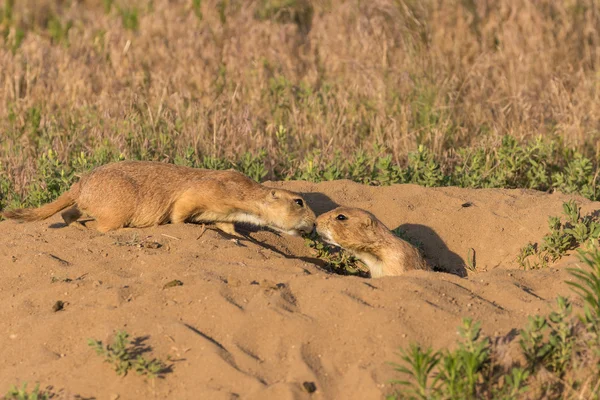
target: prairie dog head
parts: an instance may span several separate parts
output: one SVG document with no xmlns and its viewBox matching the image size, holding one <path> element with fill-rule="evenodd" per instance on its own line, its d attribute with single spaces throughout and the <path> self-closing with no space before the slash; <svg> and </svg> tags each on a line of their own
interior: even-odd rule
<svg viewBox="0 0 600 400">
<path fill-rule="evenodd" d="M 287 234 L 296 236 L 302 233 L 309 233 L 313 231 L 315 223 L 315 214 L 300 194 L 283 189 L 269 189 L 266 193 L 265 206 L 263 209 L 265 220 L 270 227 Z"/>
<path fill-rule="evenodd" d="M 339 207 L 319 216 L 316 221 L 316 226 L 317 232 L 322 239 L 329 243 L 356 253 L 360 253 L 367 252 L 372 254 L 376 253 L 378 248 L 384 245 L 381 239 L 385 240 L 385 235 L 388 230 L 375 216 L 368 211 L 356 208 L 346 207 Z"/>
<path fill-rule="evenodd" d="M 418 269 L 424 269 L 429 270 L 430 268 L 416 248 L 407 242 L 397 237 L 380 221 L 371 213 L 362 209 L 347 207 L 339 207 L 319 216 L 316 221 L 316 231 L 324 241 L 342 248 L 352 253 L 367 265 L 373 278 L 388 276 L 399 275 L 409 270 Z"/>
</svg>

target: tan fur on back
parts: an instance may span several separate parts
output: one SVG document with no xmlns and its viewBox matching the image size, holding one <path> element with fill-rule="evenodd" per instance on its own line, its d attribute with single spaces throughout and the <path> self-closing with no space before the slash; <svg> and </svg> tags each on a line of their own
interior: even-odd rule
<svg viewBox="0 0 600 400">
<path fill-rule="evenodd" d="M 313 230 L 315 215 L 299 194 L 286 190 L 268 188 L 235 171 L 221 171 L 193 168 L 158 162 L 134 161 L 123 161 L 109 164 L 96 168 L 84 176 L 56 201 L 36 209 L 11 210 L 2 214 L 7 218 L 25 221 L 44 219 L 70 206 L 74 206 L 62 213 L 67 224 L 76 220 L 84 213 L 96 219 L 98 230 L 104 232 L 125 227 L 145 227 L 168 223 L 196 222 L 217 223 L 221 228 L 237 222 L 269 227 L 278 231 L 294 235 L 300 233 Z"/>
<path fill-rule="evenodd" d="M 385 225 L 369 212 L 358 208 L 344 207 L 339 207 L 319 216 L 316 221 L 317 232 L 324 240 L 347 250 L 353 254 L 367 265 L 373 278 L 387 276 L 400 275 L 406 271 L 418 269 L 430 270 L 429 266 L 415 247 L 393 234 Z M 347 219 L 339 220 L 338 215 L 343 215 Z"/>
</svg>

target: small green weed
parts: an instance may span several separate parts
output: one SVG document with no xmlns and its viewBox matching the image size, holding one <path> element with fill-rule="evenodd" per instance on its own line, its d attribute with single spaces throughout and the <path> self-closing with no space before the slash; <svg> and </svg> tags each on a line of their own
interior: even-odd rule
<svg viewBox="0 0 600 400">
<path fill-rule="evenodd" d="M 27 393 L 27 384 L 25 381 L 20 388 L 14 385 L 10 388 L 8 392 L 4 398 L 7 400 L 46 400 L 50 398 L 48 394 L 44 392 L 39 390 L 39 382 L 35 387 L 31 393 Z"/>
<path fill-rule="evenodd" d="M 335 249 L 323 242 L 319 240 L 318 234 L 314 233 L 304 235 L 305 245 L 316 251 L 316 257 L 324 261 L 325 263 L 325 268 L 329 271 L 343 275 L 349 275 L 368 276 L 368 271 L 359 260 L 342 249 Z"/>
<path fill-rule="evenodd" d="M 530 243 L 521 249 L 520 253 L 517 257 L 517 262 L 522 268 L 529 269 L 534 269 L 548 266 L 549 262 L 554 262 L 564 256 L 569 251 L 581 247 L 590 248 L 595 245 L 597 246 L 600 235 L 600 219 L 593 214 L 581 217 L 580 212 L 580 208 L 573 199 L 571 201 L 563 203 L 563 216 L 566 222 L 562 222 L 560 217 L 549 217 L 549 224 L 550 233 L 544 236 L 542 244 L 540 245 Z"/>
<path fill-rule="evenodd" d="M 588 268 L 588 270 L 572 268 L 569 269 L 569 273 L 577 280 L 567 282 L 573 289 L 584 301 L 584 315 L 579 319 L 588 326 L 588 329 L 593 329 L 598 334 L 600 334 L 600 250 L 594 248 L 593 252 L 587 252 L 579 250 L 579 257 Z"/>
<path fill-rule="evenodd" d="M 394 364 L 396 370 L 412 377 L 414 381 L 393 381 L 393 383 L 406 386 L 408 390 L 401 393 L 411 395 L 407 398 L 416 399 L 453 399 L 457 398 L 476 399 L 481 391 L 480 384 L 480 377 L 490 372 L 491 356 L 490 338 L 481 338 L 481 322 L 474 322 L 469 318 L 465 318 L 462 325 L 458 331 L 461 338 L 457 349 L 453 351 L 434 352 L 430 347 L 424 351 L 417 345 L 412 344 L 409 352 L 403 352 L 401 357 L 407 366 Z M 432 373 L 435 368 L 437 374 Z"/>
<path fill-rule="evenodd" d="M 401 350 L 401 358 L 408 366 L 392 363 L 396 370 L 407 375 L 413 379 L 414 383 L 411 381 L 405 381 L 395 380 L 391 383 L 407 386 L 407 390 L 403 391 L 409 398 L 428 399 L 432 395 L 438 381 L 437 377 L 430 379 L 432 372 L 439 363 L 442 356 L 439 351 L 434 352 L 430 347 L 425 350 L 415 343 L 411 343 L 408 351 Z"/>
<path fill-rule="evenodd" d="M 144 375 L 153 379 L 157 377 L 161 377 L 166 371 L 166 365 L 158 359 L 148 360 L 139 354 L 147 349 L 141 348 L 138 342 L 131 345 L 128 332 L 122 331 L 118 331 L 112 345 L 105 345 L 100 341 L 92 339 L 88 339 L 88 345 L 94 349 L 98 355 L 104 357 L 104 361 L 113 365 L 117 375 L 124 376 L 132 369 L 140 375 Z"/>
</svg>

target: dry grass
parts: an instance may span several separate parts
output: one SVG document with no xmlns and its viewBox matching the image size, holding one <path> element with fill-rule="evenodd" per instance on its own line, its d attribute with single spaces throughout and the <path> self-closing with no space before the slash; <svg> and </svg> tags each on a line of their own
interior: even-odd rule
<svg viewBox="0 0 600 400">
<path fill-rule="evenodd" d="M 496 145 L 505 133 L 521 139 L 540 134 L 562 136 L 566 142 L 597 156 L 599 152 L 600 122 L 600 7 L 595 0 L 465 0 L 459 1 L 375 0 L 371 1 L 309 0 L 133 0 L 4 0 L 0 44 L 0 127 L 3 137 L 0 147 L 0 161 L 18 189 L 25 186 L 34 172 L 38 155 L 52 147 L 63 162 L 77 153 L 123 153 L 124 157 L 167 160 L 190 149 L 217 157 L 233 157 L 241 152 L 266 150 L 268 169 L 292 153 L 298 159 L 318 149 L 326 160 L 335 150 L 348 157 L 359 147 L 380 143 L 400 162 L 419 144 L 425 144 L 441 157 L 451 157 L 456 146 Z M 288 131 L 282 136 L 280 125 Z"/>
</svg>

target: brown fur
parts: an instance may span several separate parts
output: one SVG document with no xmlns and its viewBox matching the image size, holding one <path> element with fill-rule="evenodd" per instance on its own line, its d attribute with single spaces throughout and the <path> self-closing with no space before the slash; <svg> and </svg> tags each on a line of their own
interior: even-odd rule
<svg viewBox="0 0 600 400">
<path fill-rule="evenodd" d="M 84 213 L 97 220 L 97 229 L 102 232 L 128 227 L 146 227 L 160 224 L 189 222 L 212 223 L 225 232 L 234 233 L 234 223 L 247 223 L 260 226 L 266 226 L 278 231 L 294 235 L 300 232 L 309 232 L 314 228 L 315 215 L 299 194 L 281 189 L 271 189 L 252 180 L 239 172 L 199 169 L 158 162 L 124 161 L 109 164 L 99 167 L 86 174 L 66 192 L 55 201 L 36 209 L 20 209 L 3 212 L 5 218 L 27 221 L 43 220 L 68 207 L 61 215 L 67 225 L 75 221 Z"/>
<path fill-rule="evenodd" d="M 326 242 L 345 249 L 350 252 L 367 265 L 373 278 L 398 275 L 410 270 L 432 270 L 415 247 L 395 235 L 380 221 L 371 213 L 362 209 L 347 207 L 339 207 L 319 216 L 316 221 L 317 232 Z M 337 219 L 340 214 L 347 218 L 343 220 Z"/>
</svg>

